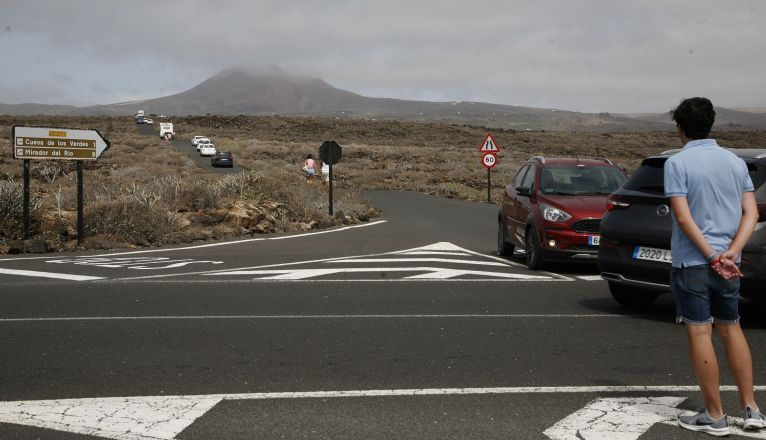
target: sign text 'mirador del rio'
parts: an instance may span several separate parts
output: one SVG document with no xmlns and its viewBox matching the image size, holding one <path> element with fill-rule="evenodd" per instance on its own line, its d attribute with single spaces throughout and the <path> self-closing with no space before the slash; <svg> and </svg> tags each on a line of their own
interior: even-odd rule
<svg viewBox="0 0 766 440">
<path fill-rule="evenodd" d="M 109 147 L 109 143 L 95 130 L 67 129 L 58 129 L 38 127 L 20 127 L 16 126 L 13 134 L 14 140 L 13 144 L 14 158 L 19 159 L 59 159 L 82 160 L 95 160 Z"/>
</svg>

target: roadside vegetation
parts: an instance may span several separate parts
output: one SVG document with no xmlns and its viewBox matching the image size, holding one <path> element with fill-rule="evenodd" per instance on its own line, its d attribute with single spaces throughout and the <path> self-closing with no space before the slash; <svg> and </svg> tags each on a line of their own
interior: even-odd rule
<svg viewBox="0 0 766 440">
<path fill-rule="evenodd" d="M 365 189 L 407 190 L 472 201 L 487 202 L 487 172 L 480 162 L 479 145 L 489 129 L 501 149 L 496 167 L 492 171 L 492 198 L 495 202 L 522 162 L 533 155 L 606 157 L 631 173 L 645 156 L 680 146 L 674 132 L 620 133 L 587 133 L 507 130 L 473 126 L 372 120 L 240 116 L 228 117 L 215 116 L 172 118 L 178 139 L 186 143 L 195 134 L 209 135 L 220 150 L 230 150 L 242 172 L 224 175 L 200 168 L 179 152 L 161 142 L 158 136 L 140 136 L 132 117 L 0 117 L 0 254 L 15 250 L 22 235 L 22 161 L 11 158 L 12 125 L 71 127 L 99 130 L 113 145 L 97 162 L 85 162 L 85 212 L 86 248 L 101 249 L 227 239 L 258 234 L 323 228 L 366 221 L 381 215 L 362 196 Z M 32 161 L 32 236 L 49 251 L 72 250 L 76 244 L 76 163 L 67 161 Z M 307 186 L 301 167 L 307 154 L 318 156 L 318 148 L 324 140 L 336 140 L 343 148 L 343 160 L 333 167 L 335 216 L 329 217 L 327 187 L 318 180 Z M 756 148 L 766 146 L 766 131 L 732 131 L 713 134 L 722 145 L 738 148 Z"/>
</svg>

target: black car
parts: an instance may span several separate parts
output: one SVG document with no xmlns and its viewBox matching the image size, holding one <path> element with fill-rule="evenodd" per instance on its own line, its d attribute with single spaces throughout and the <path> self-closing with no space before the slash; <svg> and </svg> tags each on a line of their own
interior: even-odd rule
<svg viewBox="0 0 766 440">
<path fill-rule="evenodd" d="M 601 223 L 598 262 L 601 275 L 608 283 L 611 294 L 616 301 L 624 305 L 634 307 L 645 307 L 651 304 L 659 295 L 670 291 L 669 276 L 671 265 L 670 247 L 672 224 L 669 198 L 664 197 L 664 162 L 679 150 L 672 150 L 644 159 L 637 171 L 621 187 L 607 198 L 607 212 Z M 744 276 L 741 282 L 741 296 L 755 302 L 763 302 L 766 298 L 766 203 L 766 149 L 730 149 L 733 153 L 745 161 L 755 188 L 755 195 L 760 216 L 753 235 L 743 251 L 741 267 Z"/>
<path fill-rule="evenodd" d="M 233 156 L 231 152 L 225 151 L 218 151 L 211 157 L 211 165 L 214 167 L 220 166 L 225 167 L 233 167 Z"/>
</svg>

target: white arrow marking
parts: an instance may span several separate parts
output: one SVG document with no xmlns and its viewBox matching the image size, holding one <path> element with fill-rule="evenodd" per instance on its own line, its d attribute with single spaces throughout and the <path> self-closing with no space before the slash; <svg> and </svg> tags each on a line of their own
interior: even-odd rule
<svg viewBox="0 0 766 440">
<path fill-rule="evenodd" d="M 171 440 L 222 400 L 255 400 L 288 399 L 434 396 L 550 394 L 561 393 L 666 392 L 691 392 L 699 390 L 696 386 L 608 386 L 574 387 L 519 387 L 355 390 L 202 395 L 123 397 L 0 402 L 0 423 L 11 423 L 120 440 Z M 654 419 L 661 418 L 660 422 L 675 423 L 675 416 L 682 411 L 674 407 L 686 398 L 680 397 L 599 399 L 561 421 L 544 433 L 553 439 L 636 439 L 639 435 L 622 438 L 619 434 L 637 423 L 622 414 L 609 418 L 616 411 L 630 411 L 640 418 L 647 414 Z M 590 426 L 587 422 L 600 421 L 607 423 L 618 423 L 602 436 L 583 436 L 577 437 L 579 425 L 586 429 Z M 574 432 L 569 436 L 553 437 L 551 433 L 566 421 Z M 745 432 L 733 427 L 734 434 L 766 440 L 766 432 Z M 722 391 L 737 391 L 735 386 L 721 386 Z M 755 386 L 756 391 L 766 390 L 765 386 Z"/>
<path fill-rule="evenodd" d="M 546 276 L 530 275 L 483 271 L 455 270 L 431 267 L 408 267 L 392 268 L 353 268 L 319 269 L 247 270 L 232 271 L 202 274 L 206 276 L 253 275 L 268 275 L 257 278 L 261 280 L 298 280 L 343 273 L 369 273 L 392 272 L 427 272 L 423 274 L 408 277 L 408 279 L 446 279 L 466 275 L 477 275 L 508 279 L 529 280 L 549 280 L 553 278 Z"/>
<path fill-rule="evenodd" d="M 0 268 L 0 274 L 4 274 L 22 276 L 40 277 L 44 278 L 63 279 L 77 281 L 89 281 L 103 279 L 102 277 L 68 274 L 34 271 L 25 270 L 5 269 Z"/>
<path fill-rule="evenodd" d="M 684 401 L 685 397 L 637 397 L 635 398 L 607 398 L 594 400 L 583 408 L 561 420 L 543 433 L 553 440 L 636 440 L 654 424 L 673 419 L 683 411 L 676 408 L 678 404 Z"/>
<path fill-rule="evenodd" d="M 81 434 L 120 440 L 146 440 L 171 439 L 222 400 L 220 396 L 180 396 L 176 397 L 140 397 L 80 399 L 4 402 L 0 403 L 0 421 Z"/>
<path fill-rule="evenodd" d="M 676 407 L 687 398 L 681 397 L 632 397 L 630 398 L 607 398 L 597 399 L 591 402 L 583 408 L 561 420 L 543 433 L 553 440 L 636 440 L 655 424 L 662 423 L 677 426 L 677 416 L 689 412 Z M 766 432 L 745 431 L 738 427 L 743 423 L 741 419 L 730 417 L 730 426 L 733 434 L 753 438 L 766 439 Z"/>
<path fill-rule="evenodd" d="M 486 266 L 493 266 L 508 267 L 508 265 L 503 263 L 487 261 L 456 259 L 434 258 L 396 258 L 394 259 L 390 258 L 386 259 L 382 258 L 352 258 L 354 259 L 332 260 L 325 263 L 344 263 L 348 262 L 355 263 L 380 263 L 403 262 L 436 262 L 477 265 Z"/>
</svg>

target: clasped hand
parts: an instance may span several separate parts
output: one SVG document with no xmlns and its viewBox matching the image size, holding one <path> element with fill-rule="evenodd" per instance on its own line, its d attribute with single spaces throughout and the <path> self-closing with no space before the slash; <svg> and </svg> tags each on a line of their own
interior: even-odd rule
<svg viewBox="0 0 766 440">
<path fill-rule="evenodd" d="M 720 255 L 720 256 L 714 264 L 711 264 L 712 269 L 721 277 L 727 280 L 735 278 L 741 278 L 743 275 L 736 263 L 737 255 L 730 251 L 727 251 Z"/>
</svg>

